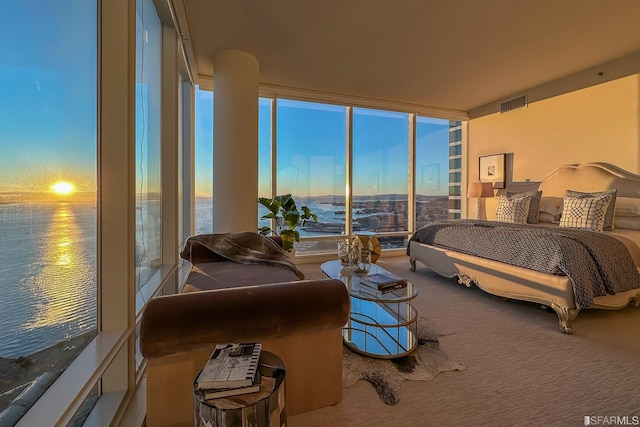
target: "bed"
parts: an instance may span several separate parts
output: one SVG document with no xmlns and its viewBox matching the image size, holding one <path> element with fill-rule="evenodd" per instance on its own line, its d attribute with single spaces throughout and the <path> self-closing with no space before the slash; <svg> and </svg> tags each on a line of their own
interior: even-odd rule
<svg viewBox="0 0 640 427">
<path fill-rule="evenodd" d="M 420 262 L 442 276 L 452 278 L 469 287 L 475 285 L 485 292 L 510 299 L 534 302 L 553 309 L 557 313 L 561 332 L 573 334 L 573 321 L 581 309 L 621 309 L 631 304 L 640 307 L 640 177 L 608 163 L 590 163 L 566 165 L 552 172 L 541 181 L 537 191 L 514 194 L 504 194 L 486 200 L 486 220 L 453 220 L 427 224 L 413 234 L 407 247 L 411 271 L 416 271 L 416 262 Z M 602 218 L 596 216 L 589 224 L 599 224 L 597 229 L 585 230 L 571 223 L 574 204 L 601 203 L 604 207 Z M 509 207 L 523 215 L 515 219 L 526 223 L 513 224 L 514 216 Z M 511 212 L 512 216 L 505 218 L 505 212 Z M 524 194 L 528 197 L 513 201 Z M 521 200 L 528 200 L 525 208 Z M 530 198 L 537 193 L 537 200 Z"/>
</svg>

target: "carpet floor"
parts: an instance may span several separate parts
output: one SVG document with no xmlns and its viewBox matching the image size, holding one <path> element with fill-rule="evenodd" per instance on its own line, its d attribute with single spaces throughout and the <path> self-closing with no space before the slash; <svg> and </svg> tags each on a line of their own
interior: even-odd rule
<svg viewBox="0 0 640 427">
<path fill-rule="evenodd" d="M 510 301 L 487 294 L 476 288 L 469 289 L 439 276 L 420 264 L 416 272 L 410 272 L 408 258 L 401 256 L 379 259 L 379 265 L 412 281 L 420 290 L 414 303 L 420 315 L 446 327 L 449 333 L 439 338 L 440 349 L 466 366 L 464 371 L 442 372 L 430 381 L 401 381 L 399 402 L 392 406 L 382 403 L 373 387 L 367 381 L 358 381 L 352 386 L 343 389 L 343 400 L 339 404 L 289 417 L 288 427 L 330 426 L 583 426 L 585 416 L 640 418 L 640 396 L 638 382 L 640 375 L 640 309 L 631 307 L 616 311 L 586 310 L 580 313 L 574 322 L 574 332 L 571 336 L 560 332 L 556 314 L 540 308 L 537 304 Z M 300 269 L 311 279 L 321 279 L 319 264 L 300 264 Z"/>
</svg>

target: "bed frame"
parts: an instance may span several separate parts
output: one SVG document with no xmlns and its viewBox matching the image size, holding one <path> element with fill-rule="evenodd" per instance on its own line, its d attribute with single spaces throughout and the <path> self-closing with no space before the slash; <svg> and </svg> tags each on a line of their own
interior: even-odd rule
<svg viewBox="0 0 640 427">
<path fill-rule="evenodd" d="M 458 283 L 470 287 L 474 284 L 487 293 L 511 299 L 538 303 L 551 308 L 557 313 L 561 331 L 568 334 L 573 332 L 572 324 L 579 311 L 576 307 L 571 283 L 566 276 L 555 276 L 482 258 L 411 241 L 410 246 L 410 271 L 416 271 L 416 261 L 420 262 L 444 277 L 457 278 Z M 616 188 L 618 197 L 627 197 L 640 198 L 640 175 L 633 174 L 611 164 L 597 162 L 591 163 L 565 165 L 550 174 L 541 181 L 539 189 L 543 191 L 543 196 L 563 196 L 566 189 L 588 192 Z M 635 289 L 611 295 L 596 297 L 590 308 L 603 309 L 620 309 L 632 304 L 640 308 L 640 289 Z"/>
</svg>

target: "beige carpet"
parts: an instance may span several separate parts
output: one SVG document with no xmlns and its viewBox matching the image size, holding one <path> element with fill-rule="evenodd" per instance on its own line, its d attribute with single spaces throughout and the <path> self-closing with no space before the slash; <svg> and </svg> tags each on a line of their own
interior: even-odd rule
<svg viewBox="0 0 640 427">
<path fill-rule="evenodd" d="M 580 313 L 574 323 L 574 335 L 560 333 L 556 314 L 541 309 L 535 304 L 512 302 L 486 294 L 476 288 L 469 289 L 439 277 L 419 263 L 416 273 L 410 272 L 407 256 L 379 259 L 378 264 L 396 273 L 408 277 L 420 290 L 415 302 L 419 313 L 452 332 L 439 338 L 440 349 L 465 364 L 466 370 L 440 373 L 431 381 L 402 381 L 398 405 L 389 406 L 383 403 L 369 383 L 361 381 L 343 390 L 343 401 L 337 405 L 289 417 L 288 427 L 333 426 L 584 426 L 584 416 L 640 416 L 640 309 L 632 307 L 617 311 L 587 310 Z M 319 264 L 302 264 L 301 268 L 308 278 L 321 278 Z"/>
<path fill-rule="evenodd" d="M 369 382 L 373 387 L 382 401 L 388 405 L 396 405 L 400 400 L 400 390 L 402 381 L 406 380 L 423 381 L 430 381 L 438 374 L 445 371 L 462 370 L 466 368 L 464 364 L 457 361 L 441 350 L 439 345 L 438 338 L 446 333 L 427 318 L 421 317 L 418 321 L 417 328 L 418 344 L 411 354 L 394 360 L 378 359 L 361 355 L 343 347 L 343 387 L 350 387 L 360 380 Z"/>
</svg>

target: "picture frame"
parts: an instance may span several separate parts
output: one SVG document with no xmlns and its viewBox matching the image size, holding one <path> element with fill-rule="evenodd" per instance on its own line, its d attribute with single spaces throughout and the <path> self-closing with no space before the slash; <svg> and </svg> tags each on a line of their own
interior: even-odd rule
<svg viewBox="0 0 640 427">
<path fill-rule="evenodd" d="M 497 189 L 501 189 L 505 188 L 505 173 L 506 155 L 502 153 L 493 155 L 481 156 L 479 159 L 479 178 L 480 182 L 489 182 L 493 183 L 493 187 Z"/>
</svg>

